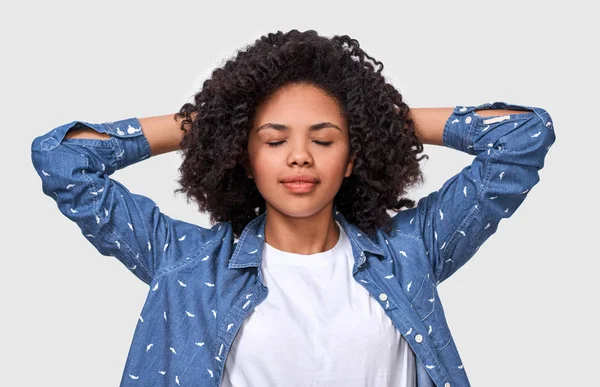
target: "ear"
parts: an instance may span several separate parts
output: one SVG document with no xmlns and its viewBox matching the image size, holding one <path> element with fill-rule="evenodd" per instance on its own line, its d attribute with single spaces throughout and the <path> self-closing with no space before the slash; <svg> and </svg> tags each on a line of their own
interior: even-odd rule
<svg viewBox="0 0 600 387">
<path fill-rule="evenodd" d="M 243 167 L 245 171 L 247 178 L 251 179 L 253 178 L 252 175 L 251 169 L 247 160 L 245 160 L 242 164 Z"/>
<path fill-rule="evenodd" d="M 353 169 L 356 156 L 356 154 L 352 154 L 352 155 L 348 163 L 347 168 L 345 173 L 345 177 L 349 177 L 351 174 Z"/>
</svg>

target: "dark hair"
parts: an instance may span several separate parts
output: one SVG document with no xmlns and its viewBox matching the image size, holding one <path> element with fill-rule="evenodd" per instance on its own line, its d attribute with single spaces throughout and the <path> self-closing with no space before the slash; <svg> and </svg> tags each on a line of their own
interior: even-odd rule
<svg viewBox="0 0 600 387">
<path fill-rule="evenodd" d="M 238 50 L 236 58 L 227 60 L 223 67 L 213 70 L 212 77 L 204 81 L 202 88 L 194 97 L 195 103 L 185 103 L 174 117 L 183 118 L 180 129 L 186 131 L 179 146 L 183 154 L 183 161 L 180 167 L 180 188 L 175 191 L 184 193 L 198 204 L 200 211 L 210 213 L 211 222 L 231 221 L 234 234 L 238 239 L 247 223 L 266 210 L 265 202 L 252 179 L 246 177 L 248 135 L 257 107 L 275 91 L 284 86 L 297 83 L 314 85 L 336 99 L 348 124 L 351 151 L 356 157 L 352 174 L 344 180 L 334 199 L 334 206 L 352 223 L 368 234 L 373 235 L 379 226 L 389 233 L 391 224 L 387 210 L 399 211 L 403 207 L 415 207 L 415 201 L 401 197 L 408 187 L 424 180 L 418 161 L 427 156 L 415 157 L 423 151 L 423 145 L 416 135 L 413 121 L 409 117 L 409 107 L 402 101 L 402 95 L 380 75 L 384 66 L 360 49 L 359 42 L 345 35 L 330 38 L 321 37 L 313 30 L 301 32 L 295 29 L 285 33 L 280 31 L 263 36 L 244 50 Z M 375 68 L 366 58 L 371 60 L 380 68 Z"/>
</svg>

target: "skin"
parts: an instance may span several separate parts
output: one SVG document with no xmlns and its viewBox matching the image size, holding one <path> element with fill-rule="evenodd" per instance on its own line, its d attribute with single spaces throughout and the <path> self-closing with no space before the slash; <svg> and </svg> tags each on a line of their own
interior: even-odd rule
<svg viewBox="0 0 600 387">
<path fill-rule="evenodd" d="M 294 84 L 280 89 L 258 107 L 248 138 L 249 167 L 246 168 L 248 177 L 253 179 L 266 204 L 265 242 L 279 250 L 299 254 L 313 254 L 329 250 L 334 247 L 339 239 L 340 232 L 333 215 L 333 200 L 340 188 L 344 178 L 351 175 L 355 157 L 350 155 L 349 133 L 345 120 L 336 101 L 314 85 Z M 315 177 L 320 181 L 311 192 L 299 194 L 288 191 L 280 181 L 286 176 L 306 173 Z M 309 132 L 309 126 L 327 121 L 340 128 L 327 127 Z M 278 130 L 267 127 L 257 130 L 268 123 L 288 125 L 287 130 Z M 328 147 L 317 142 L 332 142 Z M 281 143 L 273 147 L 267 143 Z"/>
<path fill-rule="evenodd" d="M 333 199 L 341 186 L 344 177 L 351 175 L 355 157 L 350 156 L 349 132 L 336 100 L 330 97 L 317 87 L 300 84 L 294 84 L 278 90 L 258 108 L 249 134 L 248 147 L 249 165 L 245 165 L 248 177 L 254 180 L 261 195 L 265 198 L 267 211 L 265 230 L 265 241 L 279 250 L 300 254 L 313 254 L 329 250 L 334 247 L 339 238 L 339 230 L 333 216 Z M 143 132 L 148 140 L 153 156 L 177 150 L 184 133 L 180 129 L 181 121 L 172 114 L 139 118 Z M 442 145 L 444 126 L 454 107 L 411 108 L 409 113 L 415 124 L 417 137 L 425 144 Z M 287 191 L 280 182 L 283 177 L 299 173 L 307 173 L 318 178 L 320 182 L 314 190 L 307 194 L 297 194 Z M 110 135 L 86 128 L 68 131 L 66 138 L 110 139 Z M 500 109 L 476 110 L 477 115 L 487 117 L 514 114 L 534 114 L 516 110 Z M 341 129 L 327 128 L 316 131 L 308 131 L 309 125 L 330 121 Z M 266 123 L 284 124 L 290 128 L 284 131 L 272 129 L 256 130 Z M 329 147 L 319 145 L 316 141 L 333 142 Z M 270 147 L 267 142 L 284 142 L 276 147 Z"/>
</svg>

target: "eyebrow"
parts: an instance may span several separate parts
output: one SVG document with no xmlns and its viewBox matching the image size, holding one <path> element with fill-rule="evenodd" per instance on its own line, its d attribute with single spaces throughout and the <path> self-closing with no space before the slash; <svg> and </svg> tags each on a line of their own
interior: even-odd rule
<svg viewBox="0 0 600 387">
<path fill-rule="evenodd" d="M 290 128 L 284 124 L 270 123 L 266 123 L 257 128 L 256 133 L 262 129 L 274 129 L 280 131 L 288 130 Z M 343 131 L 338 126 L 330 122 L 323 122 L 311 125 L 309 128 L 310 131 L 320 130 L 326 128 L 334 128 Z"/>
</svg>

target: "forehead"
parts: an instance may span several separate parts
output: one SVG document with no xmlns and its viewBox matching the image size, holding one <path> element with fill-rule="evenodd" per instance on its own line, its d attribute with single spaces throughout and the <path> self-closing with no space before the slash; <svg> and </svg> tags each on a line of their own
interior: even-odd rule
<svg viewBox="0 0 600 387">
<path fill-rule="evenodd" d="M 340 125 L 344 119 L 338 103 L 335 99 L 327 94 L 323 90 L 311 85 L 299 85 L 295 84 L 286 86 L 279 89 L 274 92 L 262 103 L 257 108 L 253 123 L 255 127 L 270 121 L 276 121 L 290 126 L 312 124 L 318 121 L 330 121 Z"/>
</svg>

